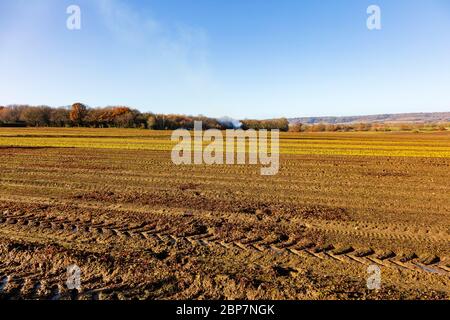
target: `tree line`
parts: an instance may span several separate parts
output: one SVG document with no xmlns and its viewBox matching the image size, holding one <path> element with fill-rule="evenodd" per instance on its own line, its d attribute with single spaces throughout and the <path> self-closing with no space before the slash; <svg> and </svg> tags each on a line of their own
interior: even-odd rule
<svg viewBox="0 0 450 320">
<path fill-rule="evenodd" d="M 201 121 L 204 129 L 217 129 L 221 130 L 241 128 L 245 130 L 250 129 L 278 129 L 281 131 L 289 131 L 289 123 L 287 119 L 258 120 L 246 120 L 238 121 L 228 118 L 219 119 L 202 116 L 194 116 L 171 114 L 165 114 L 143 113 L 138 110 L 123 106 L 113 106 L 98 108 L 91 108 L 81 103 L 75 103 L 71 106 L 55 108 L 47 106 L 11 105 L 4 107 L 0 105 L 0 126 L 7 127 L 24 127 L 28 126 L 39 127 L 81 127 L 104 128 L 137 128 L 158 130 L 193 129 L 195 121 Z"/>
<path fill-rule="evenodd" d="M 366 131 L 410 131 L 414 132 L 425 131 L 446 131 L 450 127 L 450 123 L 441 122 L 435 123 L 397 123 L 391 122 L 393 123 L 365 123 L 343 124 L 328 124 L 324 123 L 312 124 L 297 123 L 289 125 L 289 131 L 292 132 L 351 132 L 355 131 L 359 132 Z"/>
</svg>

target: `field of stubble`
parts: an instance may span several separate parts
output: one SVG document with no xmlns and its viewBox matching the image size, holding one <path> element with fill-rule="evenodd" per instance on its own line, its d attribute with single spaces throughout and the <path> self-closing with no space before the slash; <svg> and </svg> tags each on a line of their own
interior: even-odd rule
<svg viewBox="0 0 450 320">
<path fill-rule="evenodd" d="M 335 133 L 281 134 L 280 174 L 272 177 L 260 176 L 260 165 L 176 166 L 170 160 L 170 133 L 127 129 L 0 129 L 0 299 L 375 299 L 450 299 L 450 133 Z M 66 287 L 66 268 L 73 263 L 81 268 L 81 290 L 71 293 Z M 373 264 L 381 267 L 381 290 L 367 290 L 368 266 Z"/>
</svg>

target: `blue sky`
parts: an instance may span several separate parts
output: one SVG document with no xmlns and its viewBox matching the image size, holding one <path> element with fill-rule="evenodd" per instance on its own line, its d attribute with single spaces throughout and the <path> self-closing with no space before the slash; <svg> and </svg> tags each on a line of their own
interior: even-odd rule
<svg viewBox="0 0 450 320">
<path fill-rule="evenodd" d="M 351 115 L 406 112 L 450 111 L 450 1 L 446 0 L 208 0 L 69 0 L 0 0 L 0 104 L 26 103 L 58 106 L 80 101 L 92 106 L 126 105 L 145 111 L 253 118 L 334 115 Z M 71 31 L 66 28 L 66 8 L 73 3 L 81 7 L 82 30 Z M 367 8 L 371 3 L 381 7 L 382 31 L 369 31 L 366 26 Z"/>
</svg>

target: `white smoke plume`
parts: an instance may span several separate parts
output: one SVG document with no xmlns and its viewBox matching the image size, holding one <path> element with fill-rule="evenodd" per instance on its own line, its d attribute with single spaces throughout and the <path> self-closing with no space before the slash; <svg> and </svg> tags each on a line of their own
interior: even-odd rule
<svg viewBox="0 0 450 320">
<path fill-rule="evenodd" d="M 238 120 L 234 119 L 230 117 L 223 117 L 215 119 L 219 122 L 219 123 L 227 128 L 232 129 L 239 129 L 242 127 L 242 123 Z"/>
</svg>

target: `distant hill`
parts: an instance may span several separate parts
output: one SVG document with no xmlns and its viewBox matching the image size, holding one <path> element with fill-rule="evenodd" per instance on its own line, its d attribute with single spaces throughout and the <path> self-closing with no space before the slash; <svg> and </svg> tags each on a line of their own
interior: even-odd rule
<svg viewBox="0 0 450 320">
<path fill-rule="evenodd" d="M 308 124 L 316 124 L 320 123 L 329 124 L 341 124 L 364 123 L 427 123 L 450 122 L 450 112 L 435 112 L 433 113 L 412 113 L 390 114 L 386 114 L 362 116 L 327 117 L 304 117 L 288 119 L 291 124 L 299 123 Z"/>
</svg>

